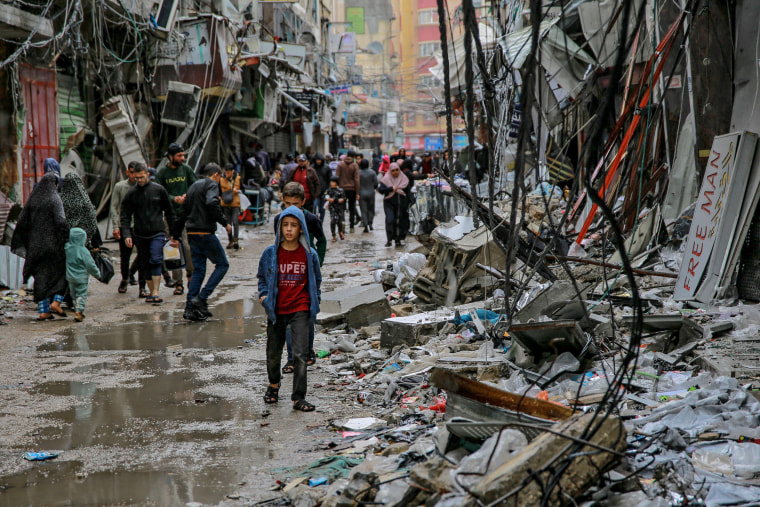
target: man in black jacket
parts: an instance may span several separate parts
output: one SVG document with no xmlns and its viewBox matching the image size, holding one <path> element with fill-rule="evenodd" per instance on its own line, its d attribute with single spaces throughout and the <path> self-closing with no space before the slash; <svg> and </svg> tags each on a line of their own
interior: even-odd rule
<svg viewBox="0 0 760 507">
<path fill-rule="evenodd" d="M 163 301 L 158 295 L 160 285 L 163 256 L 163 249 L 166 238 L 164 224 L 164 215 L 168 224 L 174 223 L 174 213 L 171 201 L 165 188 L 159 184 L 149 181 L 148 173 L 145 164 L 139 162 L 133 169 L 136 185 L 126 193 L 122 202 L 120 215 L 121 235 L 128 249 L 137 246 L 141 280 L 146 280 L 151 295 L 145 299 L 148 303 L 159 304 Z M 177 232 L 172 232 L 173 237 Z M 134 217 L 134 229 L 132 226 Z"/>
<path fill-rule="evenodd" d="M 228 270 L 229 264 L 223 246 L 215 234 L 218 223 L 225 227 L 229 235 L 232 228 L 227 222 L 222 211 L 220 200 L 219 183 L 221 179 L 221 169 L 216 163 L 208 163 L 203 170 L 203 178 L 191 185 L 179 210 L 173 230 L 180 231 L 186 226 L 189 245 L 194 268 L 188 287 L 186 306 L 183 317 L 188 320 L 197 321 L 204 321 L 212 315 L 208 308 L 207 301 Z M 216 266 L 205 286 L 201 289 L 205 276 L 207 259 Z"/>
</svg>

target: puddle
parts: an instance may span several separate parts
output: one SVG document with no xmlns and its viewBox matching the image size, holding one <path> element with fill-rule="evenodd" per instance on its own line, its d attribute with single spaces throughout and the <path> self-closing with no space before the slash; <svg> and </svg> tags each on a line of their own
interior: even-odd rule
<svg viewBox="0 0 760 507">
<path fill-rule="evenodd" d="M 9 505 L 184 505 L 190 502 L 205 504 L 216 504 L 235 489 L 246 470 L 243 464 L 240 469 L 228 467 L 205 468 L 201 471 L 189 471 L 184 468 L 168 471 L 122 471 L 81 474 L 81 462 L 47 462 L 38 464 L 29 471 L 0 479 L 0 504 Z"/>
<path fill-rule="evenodd" d="M 115 350 L 164 350 L 167 346 L 179 345 L 185 348 L 231 348 L 243 344 L 245 338 L 252 338 L 266 330 L 261 324 L 266 322 L 263 308 L 252 299 L 248 299 L 223 303 L 210 307 L 214 317 L 205 323 L 190 322 L 183 320 L 181 311 L 136 315 L 130 316 L 128 322 L 94 330 L 82 327 L 67 330 L 61 333 L 63 340 L 41 345 L 38 351 L 92 351 Z"/>
<path fill-rule="evenodd" d="M 169 354 L 157 354 L 140 364 L 140 370 L 158 375 L 139 379 L 133 386 L 98 389 L 97 382 L 63 381 L 43 383 L 32 389 L 32 393 L 60 396 L 74 396 L 78 398 L 76 406 L 62 411 L 50 413 L 44 417 L 57 421 L 55 425 L 42 429 L 33 442 L 36 448 L 66 450 L 94 446 L 115 446 L 127 448 L 136 445 L 149 445 L 161 441 L 207 440 L 209 432 L 217 439 L 223 439 L 227 434 L 227 429 L 242 421 L 258 418 L 251 404 L 210 396 L 203 391 L 204 384 L 189 369 L 165 373 L 172 366 L 182 366 L 181 359 Z M 233 384 L 228 378 L 215 378 L 213 382 L 216 390 L 220 383 Z M 184 361 L 195 361 L 197 358 L 185 358 Z M 217 357 L 214 362 L 221 364 Z"/>
</svg>

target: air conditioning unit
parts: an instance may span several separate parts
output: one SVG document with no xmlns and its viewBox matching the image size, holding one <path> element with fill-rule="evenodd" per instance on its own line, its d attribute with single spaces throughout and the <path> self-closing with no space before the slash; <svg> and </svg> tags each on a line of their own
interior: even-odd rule
<svg viewBox="0 0 760 507">
<path fill-rule="evenodd" d="M 186 127 L 194 124 L 200 97 L 200 88 L 195 85 L 174 81 L 168 82 L 168 90 L 160 122 L 179 127 Z"/>
<path fill-rule="evenodd" d="M 156 36 L 165 39 L 167 38 L 173 27 L 177 11 L 181 0 L 161 0 L 159 6 L 158 10 L 155 16 L 155 20 Z"/>
</svg>

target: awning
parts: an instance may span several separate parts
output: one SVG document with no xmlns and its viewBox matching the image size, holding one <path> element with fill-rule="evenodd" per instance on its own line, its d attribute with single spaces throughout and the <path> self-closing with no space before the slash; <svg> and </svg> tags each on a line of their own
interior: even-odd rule
<svg viewBox="0 0 760 507">
<path fill-rule="evenodd" d="M 310 108 L 304 105 L 293 97 L 279 88 L 277 88 L 277 91 L 287 99 L 294 103 L 296 106 L 300 108 L 306 112 L 311 112 Z"/>
<path fill-rule="evenodd" d="M 451 87 L 453 89 L 464 86 L 466 82 L 465 77 L 465 62 L 464 37 L 462 36 L 448 45 L 449 69 Z M 497 40 L 496 31 L 487 24 L 478 23 L 479 37 L 482 47 L 486 50 L 493 48 Z M 444 81 L 442 52 L 438 50 L 433 54 L 439 63 L 429 68 L 429 72 L 440 81 Z M 473 56 L 475 56 L 475 50 L 473 45 Z M 477 67 L 474 73 L 478 73 Z"/>
</svg>

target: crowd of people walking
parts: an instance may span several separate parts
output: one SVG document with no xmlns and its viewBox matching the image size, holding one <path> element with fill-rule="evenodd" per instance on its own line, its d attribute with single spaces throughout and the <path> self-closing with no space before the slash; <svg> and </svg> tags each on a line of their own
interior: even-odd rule
<svg viewBox="0 0 760 507">
<path fill-rule="evenodd" d="M 403 246 L 409 227 L 408 207 L 413 201 L 413 182 L 433 173 L 429 153 L 418 162 L 403 152 L 366 159 L 352 150 L 337 158 L 319 153 L 311 157 L 304 154 L 287 155 L 283 164 L 276 164 L 259 143 L 251 143 L 248 156 L 229 161 L 223 168 L 212 162 L 196 170 L 186 163 L 183 146 L 172 142 L 165 153 L 166 163 L 157 171 L 140 162 L 129 162 L 124 177 L 112 190 L 109 224 L 120 251 L 118 294 L 126 294 L 130 286 L 138 285 L 139 297 L 156 306 L 164 302 L 159 292 L 162 280 L 177 295 L 185 295 L 184 319 L 201 322 L 213 317 L 207 302 L 229 269 L 229 261 L 217 233 L 219 225 L 227 232 L 227 249 L 239 250 L 240 217 L 245 213 L 244 194 L 252 190 L 268 197 L 258 203 L 271 201 L 278 190 L 283 211 L 274 217 L 275 243 L 264 250 L 259 262 L 258 277 L 259 300 L 268 316 L 267 339 L 268 384 L 264 398 L 267 403 L 277 402 L 282 374 L 294 373 L 293 403 L 296 410 L 311 411 L 315 406 L 306 401 L 306 368 L 317 360 L 313 348 L 315 318 L 319 311 L 321 271 L 328 245 L 323 223 L 329 211 L 332 241 L 343 240 L 360 226 L 364 234 L 374 230 L 375 198 L 381 194 L 385 217 L 386 247 Z M 23 279 L 34 278 L 34 295 L 39 321 L 68 316 L 61 303 L 68 302 L 76 321 L 84 320 L 90 276 L 107 283 L 103 265 L 111 266 L 99 252 L 103 244 L 95 209 L 77 172 L 62 178 L 59 163 L 51 158 L 44 162 L 45 173 L 32 192 L 19 217 L 11 250 L 25 259 Z M 285 366 L 280 367 L 283 347 L 288 351 Z M 206 277 L 208 263 L 213 264 L 213 271 Z"/>
</svg>

